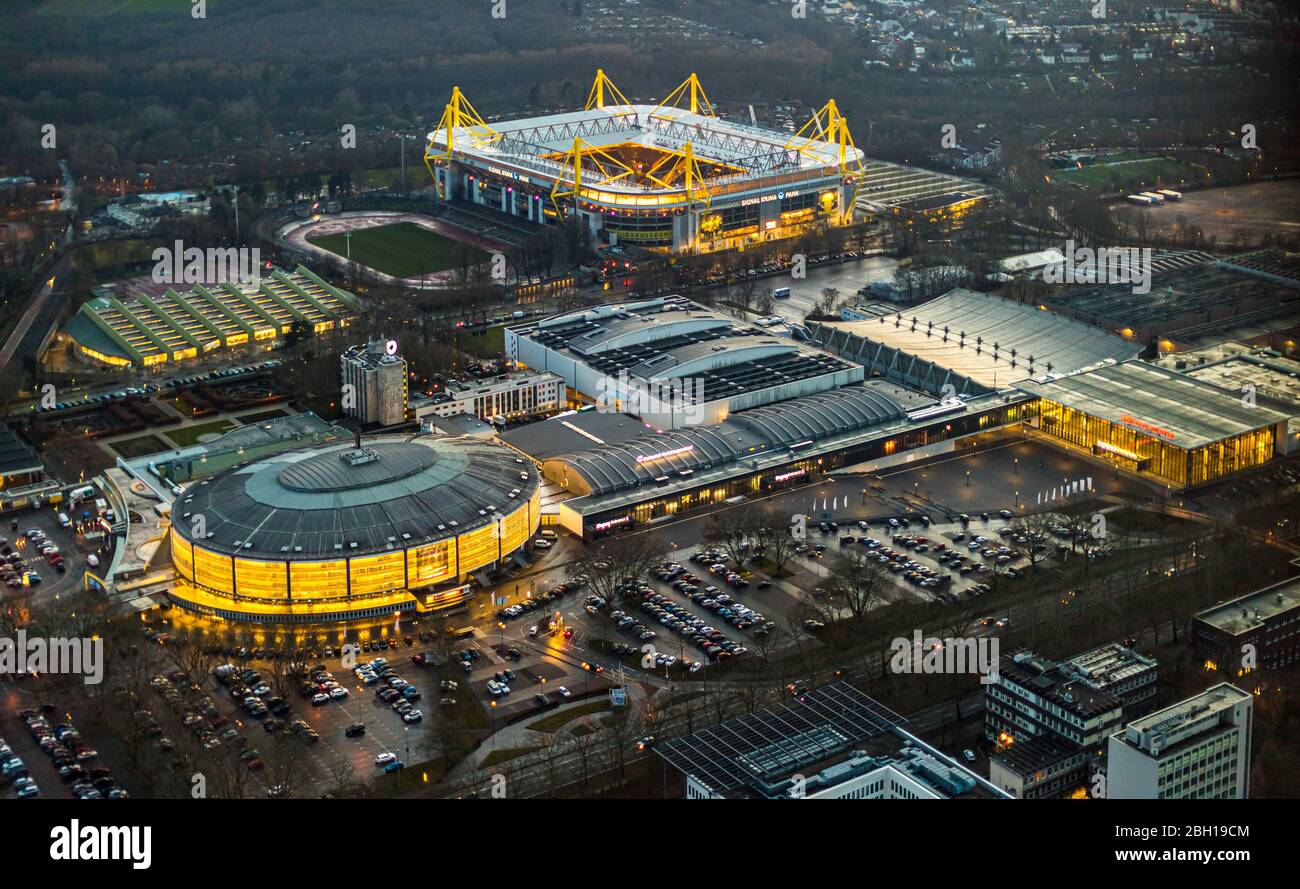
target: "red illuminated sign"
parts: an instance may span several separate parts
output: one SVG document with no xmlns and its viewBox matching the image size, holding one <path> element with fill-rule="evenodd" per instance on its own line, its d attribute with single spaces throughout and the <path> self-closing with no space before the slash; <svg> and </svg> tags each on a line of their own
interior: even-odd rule
<svg viewBox="0 0 1300 889">
<path fill-rule="evenodd" d="M 1138 420 L 1129 414 L 1121 415 L 1121 421 L 1126 424 L 1141 430 L 1173 441 L 1177 437 L 1172 431 Z"/>
</svg>

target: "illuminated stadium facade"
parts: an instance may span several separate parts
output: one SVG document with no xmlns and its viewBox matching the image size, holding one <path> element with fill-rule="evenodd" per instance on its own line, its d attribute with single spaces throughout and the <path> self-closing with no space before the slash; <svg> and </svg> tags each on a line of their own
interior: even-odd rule
<svg viewBox="0 0 1300 889">
<path fill-rule="evenodd" d="M 474 438 L 386 436 L 367 441 L 297 450 L 238 466 L 190 486 L 174 505 L 170 544 L 176 576 L 171 599 L 188 610 L 232 620 L 271 623 L 321 623 L 378 617 L 396 612 L 437 610 L 458 605 L 471 598 L 471 579 L 480 578 L 527 545 L 540 522 L 539 476 L 533 464 L 502 445 Z"/>
<path fill-rule="evenodd" d="M 456 87 L 437 128 L 429 134 L 425 158 L 443 200 L 469 202 L 539 223 L 555 223 L 576 216 L 600 243 L 633 245 L 662 252 L 713 251 L 795 236 L 813 227 L 851 223 L 856 192 L 861 185 L 864 155 L 854 147 L 848 125 L 832 99 L 793 136 L 720 119 L 694 73 L 658 105 L 631 104 L 599 70 L 583 111 L 486 123 Z"/>
</svg>

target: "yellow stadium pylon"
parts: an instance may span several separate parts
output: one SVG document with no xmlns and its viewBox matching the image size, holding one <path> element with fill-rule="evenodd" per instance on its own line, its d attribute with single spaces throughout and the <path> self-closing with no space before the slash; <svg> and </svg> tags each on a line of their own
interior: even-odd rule
<svg viewBox="0 0 1300 889">
<path fill-rule="evenodd" d="M 708 98 L 696 73 L 692 73 L 651 111 L 650 117 L 655 117 L 660 110 L 670 107 L 686 110 L 709 117 L 717 117 L 714 107 Z M 685 98 L 689 98 L 689 108 L 682 108 L 676 103 L 680 102 Z"/>
<path fill-rule="evenodd" d="M 610 104 L 616 107 L 621 106 L 631 106 L 631 104 L 614 83 L 607 76 L 602 69 L 598 69 L 585 105 L 586 111 L 594 108 L 605 109 L 607 102 L 606 94 L 613 100 Z"/>
</svg>

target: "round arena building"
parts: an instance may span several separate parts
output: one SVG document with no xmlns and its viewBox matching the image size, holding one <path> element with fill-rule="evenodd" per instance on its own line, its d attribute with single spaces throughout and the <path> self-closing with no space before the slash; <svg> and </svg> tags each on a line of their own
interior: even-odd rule
<svg viewBox="0 0 1300 889">
<path fill-rule="evenodd" d="M 472 595 L 469 581 L 476 572 L 489 571 L 529 543 L 540 522 L 540 481 L 534 465 L 503 445 L 470 437 L 386 436 L 360 442 L 294 450 L 238 466 L 190 485 L 174 504 L 170 544 L 176 578 L 170 598 L 184 609 L 232 620 L 274 623 L 322 623 L 376 617 L 400 611 L 428 611 L 460 605 Z"/>
</svg>

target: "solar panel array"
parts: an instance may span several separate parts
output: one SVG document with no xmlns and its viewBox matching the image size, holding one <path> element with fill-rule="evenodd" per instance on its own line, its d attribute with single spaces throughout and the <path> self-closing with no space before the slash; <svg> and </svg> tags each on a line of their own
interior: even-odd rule
<svg viewBox="0 0 1300 889">
<path fill-rule="evenodd" d="M 905 719 L 843 681 L 837 681 L 799 694 L 765 710 L 728 719 L 716 727 L 662 743 L 655 750 L 660 757 L 682 773 L 693 776 L 716 791 L 732 790 L 758 780 L 770 782 L 905 723 Z"/>
</svg>

